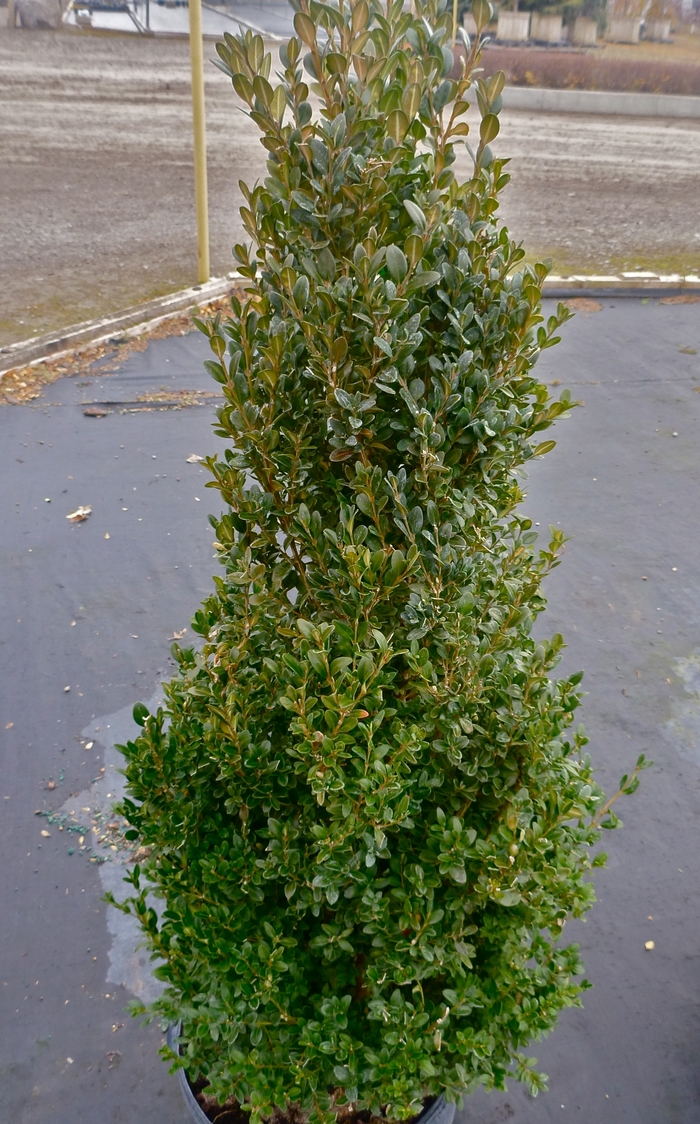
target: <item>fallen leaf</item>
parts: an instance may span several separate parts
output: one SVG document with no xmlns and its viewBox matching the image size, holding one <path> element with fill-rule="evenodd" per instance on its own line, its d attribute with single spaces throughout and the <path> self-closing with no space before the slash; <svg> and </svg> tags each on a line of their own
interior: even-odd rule
<svg viewBox="0 0 700 1124">
<path fill-rule="evenodd" d="M 107 416 L 111 411 L 104 407 L 96 405 L 92 405 L 86 407 L 83 411 L 84 415 L 88 417 L 95 417 L 99 418 Z"/>
<path fill-rule="evenodd" d="M 652 940 L 650 940 L 645 942 L 645 949 L 650 951 L 654 949 L 655 947 L 655 942 Z"/>
<path fill-rule="evenodd" d="M 47 785 L 48 790 L 55 790 L 56 786 L 56 783 L 52 780 L 50 780 Z"/>
<path fill-rule="evenodd" d="M 178 640 L 182 638 L 187 631 L 186 627 L 179 632 L 174 632 L 172 636 L 167 639 L 171 640 Z"/>
<path fill-rule="evenodd" d="M 50 837 L 50 832 L 45 829 L 41 829 L 41 835 L 46 838 Z"/>
<path fill-rule="evenodd" d="M 92 512 L 92 508 L 89 506 L 80 506 L 73 512 L 68 514 L 66 518 L 72 522 L 77 523 L 86 520 Z"/>
<path fill-rule="evenodd" d="M 203 457 L 193 453 L 186 458 L 187 463 L 199 463 L 204 461 Z"/>
<path fill-rule="evenodd" d="M 70 691 L 70 686 L 66 686 L 65 688 L 64 686 L 64 693 L 66 693 Z"/>
<path fill-rule="evenodd" d="M 673 296 L 670 296 L 663 298 L 658 302 L 661 304 L 687 304 L 700 302 L 700 294 L 696 293 L 684 293 Z"/>
<path fill-rule="evenodd" d="M 684 354 L 694 355 L 698 354 L 697 349 L 689 347 L 684 347 L 679 349 L 680 352 Z"/>
<path fill-rule="evenodd" d="M 5 727 L 6 730 L 12 728 L 14 724 L 13 722 L 8 722 Z"/>
<path fill-rule="evenodd" d="M 104 538 L 107 540 L 109 540 L 111 536 L 110 535 L 108 531 L 106 534 L 105 532 Z"/>
<path fill-rule="evenodd" d="M 92 748 L 94 743 L 92 741 L 86 743 L 85 748 L 86 749 L 88 750 Z M 90 810 L 88 809 L 87 809 L 85 810 Z"/>
</svg>

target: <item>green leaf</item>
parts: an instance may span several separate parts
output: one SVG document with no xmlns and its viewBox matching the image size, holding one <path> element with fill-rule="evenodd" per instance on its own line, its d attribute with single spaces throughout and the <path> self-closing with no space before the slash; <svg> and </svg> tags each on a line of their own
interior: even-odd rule
<svg viewBox="0 0 700 1124">
<path fill-rule="evenodd" d="M 132 715 L 133 713 L 133 719 L 136 724 L 143 727 L 150 713 L 147 707 L 142 703 L 136 703 L 133 708 Z"/>
<path fill-rule="evenodd" d="M 457 84 L 449 79 L 445 79 L 438 88 L 433 97 L 433 103 L 434 109 L 438 112 L 444 108 L 449 102 L 453 100 L 457 89 Z"/>
<path fill-rule="evenodd" d="M 353 35 L 357 36 L 364 30 L 367 25 L 369 18 L 369 7 L 366 0 L 357 0 L 352 9 L 352 19 L 351 23 Z"/>
<path fill-rule="evenodd" d="M 413 274 L 407 284 L 407 289 L 412 292 L 436 283 L 441 280 L 441 274 L 433 270 L 426 270 Z"/>
<path fill-rule="evenodd" d="M 521 896 L 518 892 L 510 890 L 499 891 L 492 896 L 499 904 L 508 907 L 512 907 L 518 905 L 522 900 Z"/>
<path fill-rule="evenodd" d="M 408 259 L 412 267 L 416 266 L 423 256 L 424 248 L 423 240 L 419 235 L 413 234 L 407 238 L 404 248 Z"/>
<path fill-rule="evenodd" d="M 232 77 L 232 83 L 235 90 L 238 95 L 249 104 L 253 101 L 254 94 L 252 82 L 244 75 L 239 73 L 234 73 Z"/>
<path fill-rule="evenodd" d="M 297 11 L 294 16 L 293 22 L 295 31 L 297 35 L 307 47 L 313 47 L 316 41 L 316 28 L 314 23 L 310 17 L 301 11 Z"/>
<path fill-rule="evenodd" d="M 488 25 L 493 17 L 493 10 L 491 4 L 486 0 L 472 0 L 472 15 L 479 33 Z"/>
<path fill-rule="evenodd" d="M 324 247 L 318 255 L 317 262 L 317 267 L 321 277 L 327 280 L 334 280 L 336 271 L 336 261 L 333 255 L 327 247 Z"/>
<path fill-rule="evenodd" d="M 372 505 L 369 497 L 362 493 L 358 493 L 355 497 L 355 502 L 360 511 L 367 516 L 372 516 Z"/>
<path fill-rule="evenodd" d="M 253 81 L 253 93 L 264 105 L 268 109 L 271 107 L 273 99 L 273 92 L 270 84 L 262 75 L 257 75 Z"/>
<path fill-rule="evenodd" d="M 307 655 L 308 660 L 315 672 L 325 679 L 327 675 L 327 672 L 323 653 L 319 651 L 309 651 Z"/>
<path fill-rule="evenodd" d="M 386 250 L 386 262 L 389 273 L 393 280 L 400 283 L 405 277 L 408 271 L 408 263 L 405 255 L 401 249 L 396 244 L 390 244 Z M 391 355 L 390 347 L 387 353 Z"/>
<path fill-rule="evenodd" d="M 482 118 L 480 126 L 480 138 L 483 145 L 487 145 L 497 137 L 500 130 L 500 123 L 498 117 L 493 113 L 488 113 Z"/>
<path fill-rule="evenodd" d="M 284 85 L 278 85 L 274 91 L 270 108 L 275 120 L 280 124 L 283 118 L 285 109 L 287 105 L 285 90 Z"/>
<path fill-rule="evenodd" d="M 293 287 L 293 299 L 296 306 L 301 309 L 305 308 L 309 297 L 309 279 L 304 275 L 300 275 Z"/>
<path fill-rule="evenodd" d="M 422 96 L 422 91 L 421 86 L 417 83 L 410 83 L 403 92 L 402 103 L 403 109 L 409 122 L 413 120 L 417 113 L 419 108 Z"/>
<path fill-rule="evenodd" d="M 347 391 L 340 387 L 336 387 L 334 390 L 334 396 L 339 405 L 345 409 L 352 410 L 355 408 L 354 399 Z"/>
<path fill-rule="evenodd" d="M 391 112 L 387 117 L 386 128 L 387 135 L 397 144 L 401 143 L 408 129 L 410 123 L 404 111 L 398 109 Z"/>
<path fill-rule="evenodd" d="M 403 204 L 409 216 L 415 225 L 422 231 L 427 230 L 427 221 L 424 213 L 420 207 L 411 200 L 404 199 Z"/>
</svg>

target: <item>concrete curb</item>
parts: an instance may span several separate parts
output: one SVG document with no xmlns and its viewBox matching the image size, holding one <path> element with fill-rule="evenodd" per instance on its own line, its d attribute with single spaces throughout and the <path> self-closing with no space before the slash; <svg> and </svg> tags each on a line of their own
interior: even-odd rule
<svg viewBox="0 0 700 1124">
<path fill-rule="evenodd" d="M 566 277 L 550 274 L 545 280 L 542 291 L 543 297 L 564 299 L 585 296 L 602 298 L 619 297 L 656 299 L 687 294 L 700 294 L 700 275 L 659 275 L 645 271 L 638 271 L 634 273 L 624 273 L 620 275 L 575 275 Z"/>
<path fill-rule="evenodd" d="M 61 332 L 34 337 L 0 348 L 0 380 L 10 371 L 65 355 L 88 343 L 94 344 L 106 341 L 116 336 L 130 338 L 142 334 L 177 312 L 202 306 L 230 291 L 241 280 L 240 275 L 234 273 L 224 278 L 215 278 L 204 284 L 191 287 L 122 311 L 112 316 L 84 322 L 70 327 Z"/>
<path fill-rule="evenodd" d="M 700 118 L 700 97 L 696 96 L 588 90 L 574 90 L 533 87 L 506 86 L 502 95 L 504 108 L 544 112 L 579 113 L 616 116 L 614 115 L 678 118 Z M 476 94 L 470 90 L 470 101 L 476 101 Z"/>
<path fill-rule="evenodd" d="M 243 279 L 235 272 L 224 278 L 216 278 L 201 286 L 195 286 L 123 311 L 113 316 L 79 324 L 66 329 L 63 333 L 40 336 L 0 348 L 0 381 L 11 371 L 68 355 L 86 344 L 100 344 L 117 336 L 121 339 L 134 338 L 150 330 L 176 312 L 203 306 L 232 290 Z M 542 291 L 543 298 L 564 299 L 585 296 L 596 298 L 622 297 L 655 299 L 686 294 L 700 294 L 700 275 L 656 275 L 649 271 L 618 275 L 577 275 L 566 277 L 551 274 L 545 280 Z"/>
</svg>

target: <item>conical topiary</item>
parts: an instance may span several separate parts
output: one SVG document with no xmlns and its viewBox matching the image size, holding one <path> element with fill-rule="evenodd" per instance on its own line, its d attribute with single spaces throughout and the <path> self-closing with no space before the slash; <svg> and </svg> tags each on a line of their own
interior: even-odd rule
<svg viewBox="0 0 700 1124">
<path fill-rule="evenodd" d="M 509 179 L 488 146 L 498 133 L 503 75 L 474 82 L 480 45 L 464 43 L 462 77 L 454 79 L 446 0 L 403 2 L 299 0 L 278 83 L 260 37 L 249 32 L 218 45 L 220 64 L 249 108 L 269 155 L 267 180 L 245 192 L 242 217 L 256 248 L 235 247 L 248 294 L 227 319 L 204 324 L 216 359 L 207 365 L 226 396 L 216 429 L 229 443 L 224 458 L 206 461 L 228 510 L 214 523 L 223 571 L 193 623 L 204 646 L 174 649 L 179 668 L 156 715 L 135 708 L 144 734 L 125 748 L 129 795 L 121 807 L 150 856 L 132 875 L 135 891 L 125 907 L 140 919 L 167 989 L 151 1012 L 180 1023 L 189 1076 L 204 1075 L 220 1104 L 234 1096 L 258 1120 L 287 1105 L 321 1123 L 366 1109 L 400 1120 L 419 1111 L 424 1097 L 497 1087 L 512 1073 L 536 1091 L 542 1081 L 520 1051 L 580 999 L 578 948 L 558 944 L 566 917 L 581 915 L 593 901 L 589 853 L 603 809 L 580 731 L 568 738 L 581 675 L 551 681 L 563 639 L 533 640 L 532 625 L 544 606 L 540 580 L 560 560 L 562 531 L 540 550 L 530 520 L 519 513 L 519 469 L 555 444 L 538 438 L 571 405 L 567 391 L 553 402 L 532 368 L 568 314 L 563 307 L 544 324 L 539 307 L 545 265 L 522 266 L 524 253 L 497 221 L 498 195 Z M 469 87 L 479 103 L 469 180 L 455 177 L 455 146 L 465 141 Z M 482 29 L 491 15 L 486 0 L 474 0 L 474 16 Z M 146 899 L 152 888 L 163 901 L 160 917 Z"/>
</svg>

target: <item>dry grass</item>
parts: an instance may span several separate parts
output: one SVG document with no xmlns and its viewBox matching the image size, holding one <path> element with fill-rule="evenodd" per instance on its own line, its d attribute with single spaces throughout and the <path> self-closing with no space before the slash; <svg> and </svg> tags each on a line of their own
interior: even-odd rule
<svg viewBox="0 0 700 1124">
<path fill-rule="evenodd" d="M 666 43 L 643 40 L 636 44 L 627 44 L 608 42 L 599 42 L 596 48 L 596 53 L 609 57 L 640 59 L 654 59 L 666 62 L 690 62 L 700 66 L 700 34 L 691 34 L 687 31 L 678 31 L 673 33 L 671 41 Z"/>
<path fill-rule="evenodd" d="M 567 89 L 599 90 L 700 96 L 700 64 L 690 61 L 679 61 L 672 56 L 666 60 L 637 54 L 625 56 L 599 52 L 550 50 L 527 47 L 503 47 L 495 46 L 485 51 L 482 57 L 486 76 L 502 69 L 511 85 Z"/>
</svg>

